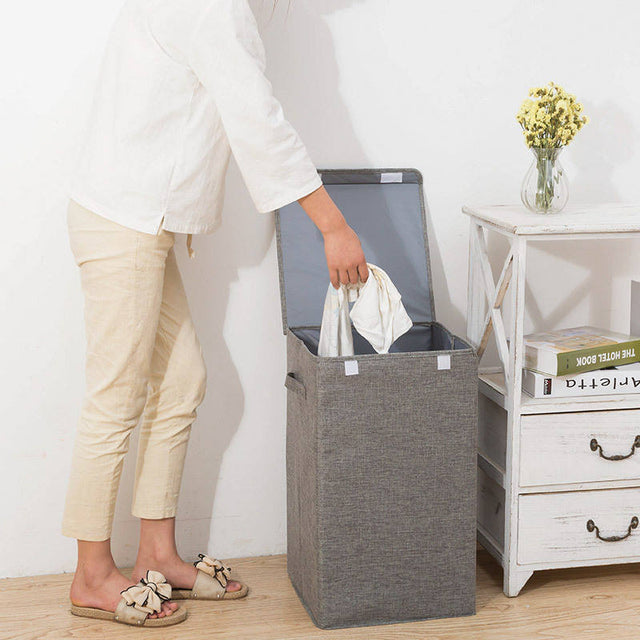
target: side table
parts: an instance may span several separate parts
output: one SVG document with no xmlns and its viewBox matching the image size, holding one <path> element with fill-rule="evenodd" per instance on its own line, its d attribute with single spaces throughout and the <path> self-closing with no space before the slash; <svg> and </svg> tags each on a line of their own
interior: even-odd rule
<svg viewBox="0 0 640 640">
<path fill-rule="evenodd" d="M 558 214 L 545 215 L 530 213 L 521 205 L 489 206 L 464 206 L 462 210 L 470 219 L 467 336 L 482 357 L 492 332 L 495 336 L 501 369 L 479 369 L 478 540 L 504 568 L 504 594 L 516 597 L 534 571 L 554 568 L 640 562 L 640 451 L 634 455 L 640 446 L 640 393 L 562 398 L 533 398 L 522 392 L 523 336 L 527 247 L 530 242 L 555 240 L 568 241 L 640 237 L 640 206 L 615 204 L 570 207 Z M 486 244 L 487 233 L 497 233 L 509 239 L 509 250 L 496 283 L 492 274 Z M 508 291 L 511 296 L 512 315 L 506 327 L 501 307 Z"/>
</svg>

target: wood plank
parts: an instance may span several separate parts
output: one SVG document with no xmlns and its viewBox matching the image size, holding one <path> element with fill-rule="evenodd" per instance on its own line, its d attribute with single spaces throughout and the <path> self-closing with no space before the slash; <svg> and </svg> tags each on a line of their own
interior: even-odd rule
<svg viewBox="0 0 640 640">
<path fill-rule="evenodd" d="M 640 485 L 640 452 L 635 449 L 636 438 L 640 437 L 640 410 L 614 410 L 614 411 L 554 413 L 550 414 L 526 415 L 521 418 L 521 457 L 520 486 L 539 486 L 559 484 L 620 481 L 631 480 Z M 606 459 L 612 456 L 627 456 L 622 459 Z"/>
<path fill-rule="evenodd" d="M 487 314 L 483 325 L 482 336 L 478 350 L 478 357 L 481 358 L 487 346 L 493 325 L 494 321 L 499 318 L 501 329 L 501 339 L 505 339 L 505 333 L 500 310 L 507 290 L 510 282 L 513 258 L 511 251 L 510 251 L 506 260 L 499 278 L 490 311 Z M 506 353 L 502 352 L 501 359 L 506 363 Z M 498 344 L 501 344 L 499 340 Z"/>
<path fill-rule="evenodd" d="M 511 242 L 513 257 L 511 294 L 512 302 L 511 306 L 509 356 L 509 365 L 505 372 L 507 384 L 506 406 L 507 412 L 507 437 L 505 479 L 505 515 L 504 558 L 503 565 L 505 569 L 504 582 L 504 592 L 511 597 L 517 595 L 529 576 L 517 567 L 518 529 L 518 511 L 517 507 L 518 497 L 520 446 L 519 427 L 522 392 L 522 371 L 524 356 L 524 325 L 526 258 L 526 240 L 521 237 L 514 237 Z"/>
<path fill-rule="evenodd" d="M 481 358 L 486 347 L 492 327 L 495 332 L 498 351 L 505 373 L 509 366 L 507 341 L 500 309 L 508 284 L 505 280 L 506 277 L 511 278 L 513 258 L 513 249 L 510 250 L 497 285 L 494 283 L 483 230 L 480 226 L 476 226 L 474 235 L 476 256 L 480 273 L 484 282 L 485 297 L 488 303 L 488 319 L 483 328 L 477 354 Z"/>
<path fill-rule="evenodd" d="M 596 491 L 566 492 L 549 494 L 543 493 L 521 496 L 519 503 L 519 535 L 518 562 L 522 565 L 544 563 L 607 560 L 611 562 L 622 562 L 640 557 L 640 535 L 637 526 L 640 510 L 640 488 L 627 488 Z M 588 530 L 587 522 L 591 522 L 599 529 Z M 610 540 L 621 536 L 622 540 Z"/>
<path fill-rule="evenodd" d="M 478 553 L 477 586 L 477 615 L 468 617 L 330 631 L 319 630 L 313 625 L 291 586 L 286 573 L 286 559 L 283 555 L 229 561 L 235 572 L 249 583 L 252 589 L 247 599 L 225 602 L 186 602 L 190 614 L 186 622 L 173 627 L 143 631 L 123 625 L 74 617 L 67 610 L 68 591 L 72 574 L 1 580 L 0 637 L 4 640 L 58 640 L 74 638 L 103 640 L 107 638 L 138 639 L 150 633 L 155 640 L 201 640 L 205 638 L 222 638 L 228 640 L 316 640 L 321 638 L 376 640 L 403 640 L 431 638 L 442 640 L 508 640 L 530 638 L 541 640 L 604 638 L 611 640 L 636 637 L 640 635 L 638 565 L 621 565 L 592 568 L 567 569 L 536 573 L 527 583 L 519 597 L 510 599 L 502 594 L 502 570 L 485 550 Z"/>
<path fill-rule="evenodd" d="M 543 215 L 528 211 L 521 203 L 513 204 L 482 206 L 469 205 L 463 206 L 462 211 L 473 218 L 490 224 L 498 230 L 517 235 L 539 235 L 552 234 L 556 235 L 634 233 L 640 232 L 640 204 L 606 203 L 591 205 L 570 205 L 557 214 Z"/>
</svg>

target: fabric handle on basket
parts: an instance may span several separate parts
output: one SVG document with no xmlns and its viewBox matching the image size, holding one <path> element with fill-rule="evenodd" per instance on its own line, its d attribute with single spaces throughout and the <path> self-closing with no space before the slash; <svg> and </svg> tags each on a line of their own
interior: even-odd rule
<svg viewBox="0 0 640 640">
<path fill-rule="evenodd" d="M 409 330 L 413 324 L 402 303 L 400 294 L 385 271 L 375 265 L 368 263 L 369 277 L 365 283 L 342 285 L 336 290 L 330 283 L 325 300 L 318 349 L 318 356 L 345 356 L 354 355 L 351 325 L 369 342 L 377 353 L 387 353 L 395 340 Z M 354 303 L 350 311 L 348 305 Z"/>
<path fill-rule="evenodd" d="M 290 372 L 286 374 L 285 381 L 285 387 L 291 391 L 300 394 L 304 397 L 306 397 L 306 389 L 302 381 L 295 377 L 294 373 Z"/>
</svg>

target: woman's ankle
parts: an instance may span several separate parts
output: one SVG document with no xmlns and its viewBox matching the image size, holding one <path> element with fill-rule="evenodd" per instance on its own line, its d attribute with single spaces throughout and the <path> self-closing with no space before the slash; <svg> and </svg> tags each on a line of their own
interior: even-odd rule
<svg viewBox="0 0 640 640">
<path fill-rule="evenodd" d="M 182 561 L 175 548 L 159 548 L 155 546 L 145 547 L 141 546 L 138 551 L 135 566 L 137 568 L 143 567 L 148 568 L 160 567 L 177 563 Z"/>
<path fill-rule="evenodd" d="M 141 519 L 139 546 L 136 567 L 140 562 L 147 563 L 155 563 L 161 565 L 171 564 L 180 561 L 175 540 L 175 518 L 164 518 L 159 520 L 147 519 Z"/>
<path fill-rule="evenodd" d="M 90 581 L 93 580 L 99 580 L 108 577 L 114 573 L 120 573 L 114 562 L 93 561 L 91 562 L 79 562 L 76 568 L 75 575 Z"/>
<path fill-rule="evenodd" d="M 87 585 L 98 584 L 108 578 L 119 572 L 116 566 L 111 552 L 109 540 L 98 542 L 82 541 L 78 540 L 78 558 L 75 576 L 75 581 L 81 581 Z"/>
</svg>

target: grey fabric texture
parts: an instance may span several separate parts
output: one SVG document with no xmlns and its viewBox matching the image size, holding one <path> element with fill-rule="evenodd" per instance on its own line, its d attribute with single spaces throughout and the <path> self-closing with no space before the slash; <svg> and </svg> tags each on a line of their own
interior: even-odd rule
<svg viewBox="0 0 640 640">
<path fill-rule="evenodd" d="M 427 322 L 435 320 L 425 231 L 426 227 L 421 174 L 415 170 L 394 170 L 403 176 L 403 183 L 380 184 L 380 176 L 386 170 L 330 171 L 321 171 L 324 186 L 359 236 L 367 260 L 385 270 L 402 296 L 402 301 L 413 322 Z M 276 221 L 284 329 L 320 325 L 327 288 L 329 284 L 322 235 L 296 201 L 280 209 L 276 215 Z"/>
<path fill-rule="evenodd" d="M 380 184 L 383 174 L 402 174 L 401 182 L 407 184 L 407 183 L 422 184 L 422 177 L 419 171 L 415 169 L 401 169 L 397 168 L 387 169 L 363 169 L 333 169 L 319 170 L 322 179 L 324 184 Z"/>
<path fill-rule="evenodd" d="M 438 323 L 414 324 L 409 331 L 398 338 L 391 346 L 389 352 L 394 353 L 439 350 L 460 349 L 469 349 L 468 345 L 463 342 L 456 342 L 456 338 Z M 315 356 L 318 352 L 320 327 L 290 328 L 305 344 Z M 354 355 L 369 354 L 376 354 L 371 344 L 352 327 L 352 336 L 354 351 Z"/>
<path fill-rule="evenodd" d="M 344 361 L 353 357 L 317 358 L 292 331 L 287 336 L 288 368 L 301 386 L 287 394 L 287 494 L 288 569 L 291 581 L 317 626 L 332 628 L 474 614 L 475 610 L 475 566 L 477 371 L 476 357 L 471 349 L 358 356 L 359 375 L 345 376 Z M 450 355 L 451 369 L 437 370 L 437 355 Z"/>
<path fill-rule="evenodd" d="M 321 239 L 304 213 L 291 205 L 277 215 L 277 240 L 284 325 L 287 329 L 287 436 L 286 440 L 288 571 L 293 585 L 315 624 L 324 629 L 475 614 L 477 357 L 470 345 L 434 321 L 421 177 L 416 170 L 322 171 L 323 180 L 362 239 L 367 259 L 388 271 L 415 325 L 393 344 L 389 354 L 378 354 L 354 331 L 354 356 L 317 357 L 319 326 L 328 282 Z M 379 184 L 383 172 L 401 173 L 402 183 Z M 346 376 L 345 361 L 357 360 L 358 374 Z M 448 356 L 448 362 L 439 362 L 439 356 Z"/>
</svg>

